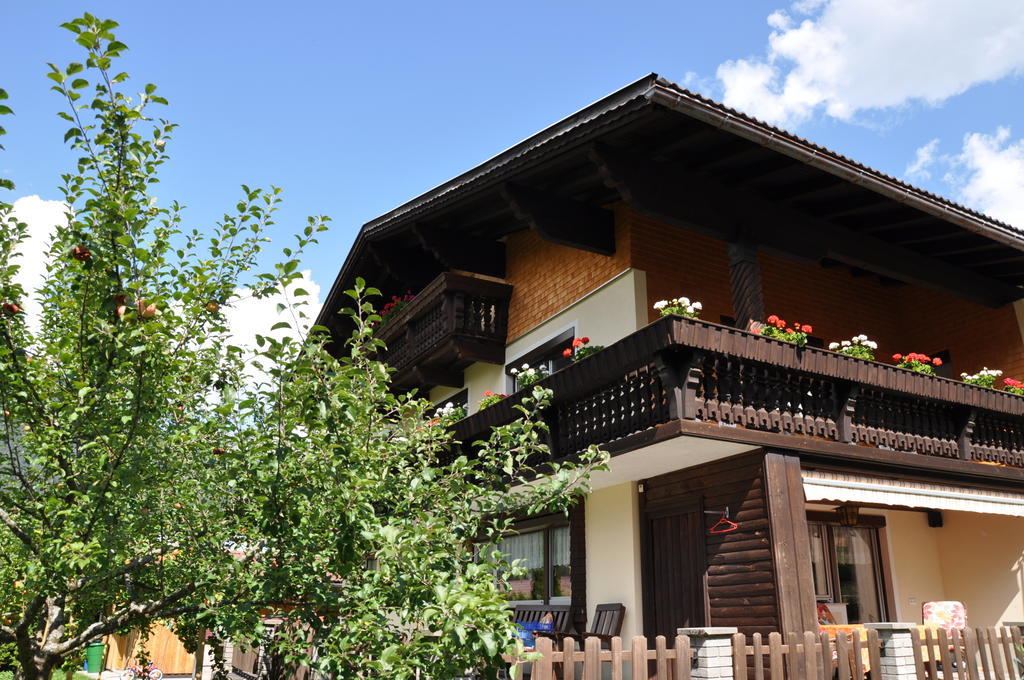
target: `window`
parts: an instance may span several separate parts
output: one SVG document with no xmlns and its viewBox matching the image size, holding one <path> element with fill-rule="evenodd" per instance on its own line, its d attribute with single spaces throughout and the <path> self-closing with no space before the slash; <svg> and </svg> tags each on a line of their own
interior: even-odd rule
<svg viewBox="0 0 1024 680">
<path fill-rule="evenodd" d="M 569 604 L 571 595 L 569 540 L 570 530 L 564 517 L 554 517 L 522 523 L 518 534 L 506 538 L 499 543 L 499 548 L 509 562 L 520 559 L 524 570 L 517 578 L 509 580 L 509 591 L 506 595 L 510 601 L 527 601 L 546 604 Z"/>
<path fill-rule="evenodd" d="M 872 526 L 846 526 L 820 521 L 810 521 L 809 528 L 813 579 L 816 599 L 821 602 L 845 603 L 848 623 L 878 622 L 885 620 L 885 610 L 882 592 L 880 549 L 877 528 Z"/>
<path fill-rule="evenodd" d="M 513 383 L 512 392 L 522 388 L 511 374 L 513 368 L 520 369 L 525 363 L 534 368 L 542 368 L 549 374 L 554 372 L 572 363 L 571 358 L 563 356 L 564 350 L 571 345 L 575 337 L 574 329 L 569 329 L 509 363 L 506 367 L 506 371 Z"/>
</svg>

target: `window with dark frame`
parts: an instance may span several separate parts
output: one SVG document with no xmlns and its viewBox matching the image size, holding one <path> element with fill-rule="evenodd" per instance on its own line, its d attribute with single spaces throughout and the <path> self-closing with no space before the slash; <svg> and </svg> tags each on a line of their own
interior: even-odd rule
<svg viewBox="0 0 1024 680">
<path fill-rule="evenodd" d="M 521 388 L 515 376 L 511 373 L 512 369 L 521 370 L 523 365 L 528 365 L 533 368 L 543 368 L 548 375 L 572 363 L 572 359 L 563 355 L 564 350 L 571 345 L 575 337 L 575 329 L 569 329 L 547 341 L 534 349 L 520 356 L 506 365 L 505 371 L 512 379 L 513 383 L 512 392 L 517 391 Z"/>
<path fill-rule="evenodd" d="M 886 616 L 881 557 L 878 527 L 862 525 L 854 526 L 844 526 L 835 521 L 808 521 L 809 530 L 813 580 L 816 599 L 820 602 L 845 604 L 849 624 L 885 621 Z"/>
<path fill-rule="evenodd" d="M 502 540 L 498 547 L 510 563 L 520 559 L 521 572 L 514 578 L 509 578 L 509 589 L 506 593 L 507 600 L 525 603 L 550 604 L 569 604 L 572 596 L 569 540 L 570 530 L 567 518 L 559 515 L 526 520 L 516 525 L 517 533 Z"/>
</svg>

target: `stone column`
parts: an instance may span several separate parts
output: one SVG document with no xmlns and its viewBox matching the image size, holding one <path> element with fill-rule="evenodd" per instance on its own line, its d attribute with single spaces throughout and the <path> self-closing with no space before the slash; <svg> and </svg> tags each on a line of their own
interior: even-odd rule
<svg viewBox="0 0 1024 680">
<path fill-rule="evenodd" d="M 676 634 L 689 636 L 694 660 L 691 676 L 694 680 L 710 679 L 721 680 L 738 680 L 734 678 L 732 651 L 732 636 L 739 631 L 734 627 L 705 627 L 703 628 L 679 628 Z"/>
<path fill-rule="evenodd" d="M 916 673 L 913 646 L 913 641 L 911 631 L 916 628 L 916 624 L 903 622 L 864 623 L 866 628 L 873 629 L 878 633 L 880 645 L 880 659 L 879 680 L 916 680 Z"/>
</svg>

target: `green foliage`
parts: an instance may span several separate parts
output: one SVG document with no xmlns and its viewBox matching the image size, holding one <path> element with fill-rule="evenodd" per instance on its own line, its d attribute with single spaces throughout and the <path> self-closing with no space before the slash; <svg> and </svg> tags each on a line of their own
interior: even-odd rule
<svg viewBox="0 0 1024 680">
<path fill-rule="evenodd" d="M 507 397 L 507 395 L 494 393 L 488 390 L 484 392 L 484 396 L 480 400 L 478 404 L 478 410 L 483 410 L 499 402 L 503 399 Z"/>
<path fill-rule="evenodd" d="M 0 640 L 14 643 L 35 662 L 19 670 L 28 680 L 42 680 L 65 659 L 77 659 L 86 643 L 118 630 L 145 629 L 158 619 L 168 619 L 191 646 L 205 629 L 242 642 L 260 639 L 266 614 L 287 620 L 272 644 L 287 663 L 299 663 L 312 644 L 320 649 L 316 667 L 339 677 L 453 677 L 470 666 L 497 668 L 501 654 L 515 649 L 500 574 L 516 573 L 495 548 L 518 514 L 563 511 L 586 486 L 587 475 L 603 458 L 591 449 L 575 464 L 544 463 L 544 429 L 537 416 L 552 396 L 541 388 L 523 400 L 521 420 L 498 429 L 467 456 L 444 427 L 430 427 L 432 406 L 425 400 L 392 393 L 389 368 L 374 359 L 382 343 L 373 336 L 375 291 L 360 280 L 350 295 L 351 338 L 338 357 L 327 352 L 327 329 L 308 325 L 308 294 L 295 288 L 300 256 L 326 227 L 326 218 L 310 218 L 280 263 L 263 272 L 252 271 L 279 202 L 279 190 L 245 188 L 233 210 L 206 233 L 184 228 L 179 204 L 160 205 L 149 193 L 174 135 L 175 124 L 150 117 L 151 107 L 167 103 L 149 83 L 134 98 L 124 93 L 129 76 L 113 67 L 126 48 L 112 33 L 118 24 L 87 14 L 65 25 L 85 51 L 84 62 L 50 67 L 49 77 L 68 108 L 59 114 L 71 124 L 64 138 L 79 155 L 75 170 L 62 176 L 69 220 L 55 231 L 44 285 L 32 297 L 15 282 L 27 227 L 11 217 L 9 204 L 0 204 L 0 580 Z M 247 285 L 252 296 L 284 295 L 290 320 L 266 329 L 252 350 L 233 344 L 225 315 Z"/>
<path fill-rule="evenodd" d="M 0 643 L 0 680 L 3 680 L 2 671 L 13 670 L 17 664 L 16 646 L 9 641 L 8 643 Z"/>
</svg>

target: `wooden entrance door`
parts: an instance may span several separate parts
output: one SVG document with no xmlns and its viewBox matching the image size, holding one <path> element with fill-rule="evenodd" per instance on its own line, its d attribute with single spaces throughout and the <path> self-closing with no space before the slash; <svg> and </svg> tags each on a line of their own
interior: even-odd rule
<svg viewBox="0 0 1024 680">
<path fill-rule="evenodd" d="M 699 506 L 691 504 L 643 513 L 643 577 L 644 633 L 649 639 L 662 634 L 671 640 L 679 627 L 693 627 L 706 625 L 705 587 L 706 561 L 703 534 L 703 517 Z"/>
</svg>

